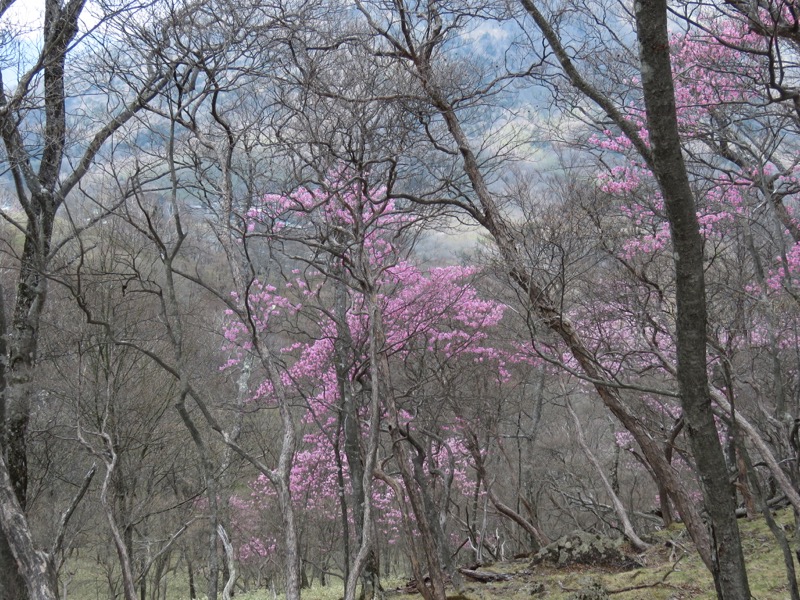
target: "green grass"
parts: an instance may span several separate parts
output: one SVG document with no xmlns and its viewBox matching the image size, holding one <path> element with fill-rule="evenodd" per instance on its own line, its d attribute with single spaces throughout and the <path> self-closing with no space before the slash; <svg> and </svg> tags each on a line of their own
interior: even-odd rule
<svg viewBox="0 0 800 600">
<path fill-rule="evenodd" d="M 527 600 L 541 598 L 553 600 L 566 600 L 575 592 L 593 582 L 598 582 L 610 592 L 615 600 L 712 600 L 716 597 L 711 577 L 695 552 L 682 527 L 676 526 L 656 534 L 653 547 L 639 557 L 644 567 L 623 572 L 576 566 L 563 569 L 541 565 L 532 567 L 528 558 L 486 566 L 484 570 L 507 574 L 512 577 L 507 581 L 484 584 L 467 581 L 462 595 L 468 600 Z M 762 518 L 749 521 L 739 520 L 752 594 L 755 600 L 781 600 L 789 598 L 782 553 Z M 104 573 L 87 565 L 78 570 L 69 587 L 69 598 L 73 600 L 91 600 L 108 597 Z M 303 600 L 339 600 L 343 595 L 342 582 L 334 581 L 330 586 L 315 586 L 302 592 Z M 188 586 L 179 573 L 171 573 L 169 600 L 187 600 Z M 419 600 L 419 594 L 408 595 L 393 591 L 405 585 L 408 580 L 392 579 L 383 583 L 388 598 L 395 600 Z M 237 600 L 274 600 L 271 590 L 259 590 L 247 593 L 237 592 Z M 785 509 L 775 517 L 787 532 L 793 527 L 791 512 Z M 282 600 L 284 595 L 279 593 L 276 598 Z"/>
<path fill-rule="evenodd" d="M 531 567 L 528 559 L 498 564 L 486 569 L 513 575 L 510 581 L 487 585 L 469 584 L 465 597 L 479 600 L 494 598 L 506 600 L 520 600 L 527 598 L 567 599 L 575 592 L 593 582 L 598 582 L 617 600 L 672 600 L 687 599 L 712 600 L 716 598 L 712 579 L 681 527 L 674 527 L 656 534 L 654 546 L 639 558 L 645 567 L 628 571 L 618 572 L 593 568 L 571 567 L 564 569 L 542 566 Z M 740 522 L 751 590 L 756 600 L 782 600 L 789 597 L 782 553 L 763 519 Z M 792 522 L 790 511 L 784 511 L 776 517 L 786 530 Z M 532 595 L 540 586 L 544 586 L 543 591 Z"/>
</svg>

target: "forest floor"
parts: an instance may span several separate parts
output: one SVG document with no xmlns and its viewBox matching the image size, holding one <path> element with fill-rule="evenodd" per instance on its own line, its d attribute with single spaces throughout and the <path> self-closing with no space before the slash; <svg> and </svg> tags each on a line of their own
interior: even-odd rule
<svg viewBox="0 0 800 600">
<path fill-rule="evenodd" d="M 711 578 L 680 525 L 656 533 L 652 538 L 653 546 L 644 553 L 632 555 L 643 566 L 634 569 L 620 570 L 575 565 L 563 568 L 542 564 L 533 566 L 529 557 L 480 566 L 479 570 L 505 576 L 505 580 L 481 583 L 466 579 L 460 596 L 455 590 L 448 590 L 450 600 L 596 600 L 607 598 L 614 600 L 679 600 L 716 598 Z M 789 600 L 783 556 L 773 536 L 762 518 L 739 521 L 748 569 L 748 574 L 754 600 Z M 103 583 L 81 568 L 82 573 L 71 582 L 69 599 L 86 600 L 105 597 L 98 591 Z M 394 579 L 384 583 L 387 600 L 421 600 L 421 594 L 408 592 L 408 580 Z M 342 585 L 315 586 L 303 591 L 303 600 L 340 600 L 343 595 Z M 267 589 L 247 592 L 237 591 L 235 600 L 281 600 L 282 594 L 275 595 Z M 171 600 L 186 600 L 186 582 L 173 580 L 166 595 Z M 794 526 L 790 509 L 776 513 L 776 518 L 791 539 Z M 598 594 L 601 587 L 607 595 Z"/>
<path fill-rule="evenodd" d="M 554 600 L 593 600 L 607 597 L 596 593 L 598 583 L 612 600 L 661 600 L 716 599 L 713 582 L 682 527 L 676 526 L 655 534 L 652 540 L 654 544 L 646 553 L 635 555 L 643 567 L 625 571 L 575 566 L 564 568 L 543 565 L 531 566 L 531 558 L 524 558 L 482 566 L 480 570 L 509 576 L 509 580 L 486 583 L 466 581 L 461 597 L 454 589 L 449 591 L 451 600 L 536 600 L 540 598 Z M 783 556 L 772 534 L 762 518 L 739 521 L 748 569 L 748 575 L 754 600 L 781 600 L 789 598 Z M 342 589 L 317 587 L 306 591 L 303 596 L 304 600 L 340 600 Z M 387 589 L 387 600 L 421 600 L 420 594 L 407 594 L 403 588 Z M 794 526 L 790 510 L 783 510 L 775 516 L 791 539 Z M 236 596 L 241 600 L 268 600 L 266 595 L 246 594 Z"/>
<path fill-rule="evenodd" d="M 532 566 L 529 558 L 500 563 L 482 569 L 511 575 L 511 580 L 488 584 L 468 584 L 465 598 L 480 600 L 498 599 L 513 600 L 544 598 L 556 600 L 581 599 L 591 600 L 607 597 L 598 593 L 601 588 L 610 598 L 622 600 L 649 600 L 712 599 L 716 598 L 711 577 L 695 551 L 682 525 L 655 533 L 652 540 L 653 546 L 645 552 L 634 556 L 643 567 L 627 570 L 617 570 L 592 567 L 572 566 L 564 568 L 542 565 Z M 781 600 L 789 597 L 782 553 L 763 518 L 739 521 L 751 588 L 755 600 Z M 783 510 L 775 516 L 790 537 L 794 526 L 790 510 Z"/>
</svg>

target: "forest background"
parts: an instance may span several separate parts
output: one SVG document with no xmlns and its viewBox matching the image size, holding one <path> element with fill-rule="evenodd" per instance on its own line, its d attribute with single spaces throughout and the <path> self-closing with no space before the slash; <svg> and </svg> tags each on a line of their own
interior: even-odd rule
<svg viewBox="0 0 800 600">
<path fill-rule="evenodd" d="M 792 0 L 509 2 L 475 0 L 98 2 L 45 0 L 42 6 L 0 1 L 0 133 L 3 137 L 0 260 L 0 441 L 0 599 L 67 597 L 74 574 L 89 562 L 104 575 L 109 597 L 164 598 L 170 573 L 185 572 L 192 594 L 228 598 L 236 590 L 273 586 L 295 600 L 309 580 L 342 579 L 346 598 L 381 596 L 381 577 L 410 572 L 425 600 L 444 600 L 446 582 L 460 586 L 459 567 L 535 550 L 574 528 L 621 535 L 637 550 L 648 548 L 648 533 L 682 521 L 721 598 L 751 598 L 735 516 L 764 514 L 783 550 L 791 596 L 799 599 L 793 561 L 800 544 L 770 520 L 769 506 L 787 505 L 800 515 L 798 455 L 800 226 L 797 222 L 800 10 Z"/>
</svg>

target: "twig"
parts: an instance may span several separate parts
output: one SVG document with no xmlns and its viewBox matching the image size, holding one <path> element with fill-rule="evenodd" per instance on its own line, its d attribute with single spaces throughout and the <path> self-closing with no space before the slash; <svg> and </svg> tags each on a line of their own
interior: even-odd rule
<svg viewBox="0 0 800 600">
<path fill-rule="evenodd" d="M 668 576 L 675 572 L 677 566 L 684 556 L 680 556 L 671 567 L 663 576 L 660 580 L 649 584 L 641 584 L 634 586 L 610 590 L 606 590 L 607 595 L 623 593 L 636 590 L 647 589 L 663 585 L 666 585 L 675 589 L 675 586 L 671 584 L 666 584 L 666 580 Z"/>
<path fill-rule="evenodd" d="M 58 553 L 62 548 L 68 522 L 87 491 L 97 470 L 97 466 L 95 462 L 85 476 L 81 487 L 68 508 L 62 514 L 57 534 L 50 553 L 54 560 Z M 60 568 L 60 564 L 57 566 Z"/>
</svg>

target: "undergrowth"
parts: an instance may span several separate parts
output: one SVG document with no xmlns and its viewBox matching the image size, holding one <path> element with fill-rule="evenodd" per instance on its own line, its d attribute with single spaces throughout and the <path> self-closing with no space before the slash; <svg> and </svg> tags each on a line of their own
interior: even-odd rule
<svg viewBox="0 0 800 600">
<path fill-rule="evenodd" d="M 533 600 L 540 598 L 552 600 L 568 600 L 578 592 L 593 584 L 600 584 L 614 600 L 712 600 L 716 598 L 711 577 L 681 526 L 673 526 L 654 535 L 652 548 L 636 556 L 643 567 L 624 571 L 575 566 L 560 569 L 545 565 L 532 566 L 529 558 L 486 565 L 481 570 L 509 575 L 509 580 L 489 583 L 466 582 L 460 593 L 450 589 L 451 598 L 462 600 Z M 739 521 L 751 589 L 754 600 L 781 600 L 789 598 L 783 556 L 766 524 L 760 519 Z M 302 592 L 303 600 L 338 600 L 344 596 L 341 581 L 327 586 L 315 586 Z M 103 585 L 102 581 L 84 581 L 98 575 L 86 573 L 72 580 L 69 598 L 76 600 L 95 599 L 95 592 L 87 594 L 89 588 Z M 383 583 L 388 600 L 419 600 L 421 595 L 407 593 L 407 580 L 392 579 Z M 282 594 L 275 595 L 269 589 L 236 593 L 235 600 L 283 600 Z M 168 600 L 188 600 L 185 583 L 174 580 L 168 594 Z M 792 534 L 793 522 L 789 509 L 777 513 L 776 518 L 790 538 Z"/>
</svg>

